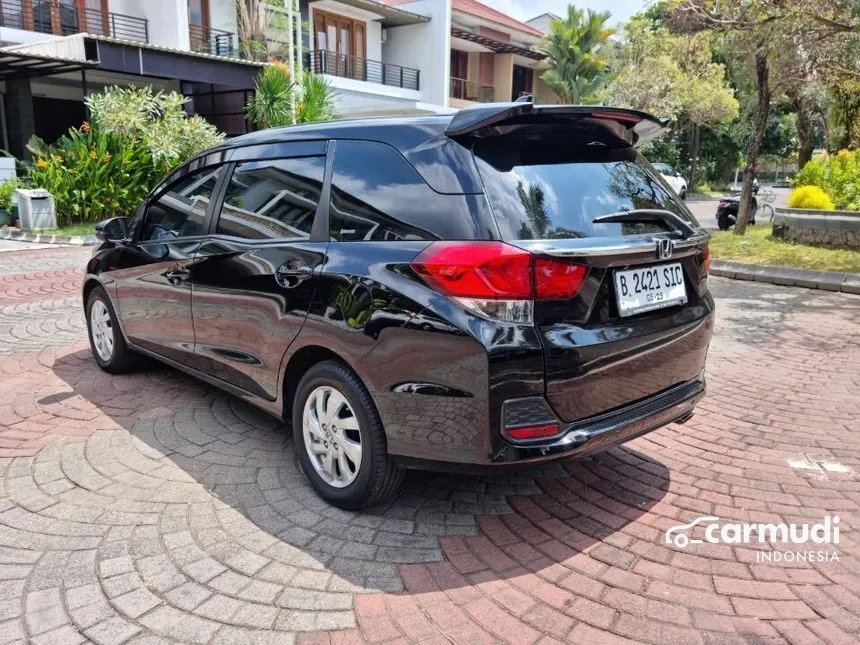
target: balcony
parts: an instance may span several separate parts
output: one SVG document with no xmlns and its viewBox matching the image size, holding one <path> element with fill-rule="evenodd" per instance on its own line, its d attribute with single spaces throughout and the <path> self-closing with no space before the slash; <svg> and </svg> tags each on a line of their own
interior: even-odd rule
<svg viewBox="0 0 860 645">
<path fill-rule="evenodd" d="M 0 26 L 23 30 L 63 36 L 79 33 L 86 33 L 145 43 L 149 43 L 148 22 L 145 18 L 111 12 L 106 12 L 93 8 L 81 8 L 77 5 L 57 0 L 0 0 Z"/>
<path fill-rule="evenodd" d="M 305 59 L 305 63 L 308 70 L 318 74 L 324 74 L 412 90 L 419 90 L 420 82 L 420 70 L 341 54 L 333 51 L 319 50 L 307 52 Z"/>
<path fill-rule="evenodd" d="M 450 77 L 449 90 L 449 97 L 460 100 L 484 103 L 494 102 L 494 88 L 490 85 L 485 85 L 478 82 L 460 78 Z"/>
<path fill-rule="evenodd" d="M 232 57 L 239 56 L 234 43 L 234 33 L 218 29 L 210 28 L 197 24 L 189 24 L 190 47 L 193 52 L 209 54 L 217 56 Z"/>
</svg>

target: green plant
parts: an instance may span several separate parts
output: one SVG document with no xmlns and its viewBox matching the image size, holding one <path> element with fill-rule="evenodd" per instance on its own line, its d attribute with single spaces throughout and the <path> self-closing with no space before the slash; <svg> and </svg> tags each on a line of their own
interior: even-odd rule
<svg viewBox="0 0 860 645">
<path fill-rule="evenodd" d="M 11 179 L 0 184 L 0 210 L 5 211 L 10 211 L 12 208 L 12 204 L 14 192 L 18 185 L 17 180 Z"/>
<path fill-rule="evenodd" d="M 816 186 L 807 185 L 796 188 L 789 197 L 788 203 L 791 208 L 798 208 L 822 210 L 834 210 L 834 205 L 828 194 L 820 188 Z"/>
<path fill-rule="evenodd" d="M 860 150 L 849 151 L 843 150 L 834 155 L 825 153 L 815 157 L 800 170 L 793 181 L 793 186 L 816 186 L 826 192 L 837 209 L 846 210 L 860 210 Z"/>
<path fill-rule="evenodd" d="M 38 138 L 32 139 L 28 147 L 34 156 L 34 164 L 30 174 L 29 183 L 34 186 L 44 188 L 53 194 L 56 203 L 58 227 L 94 221 L 114 215 L 131 214 L 145 197 L 149 191 L 168 171 L 168 163 L 154 160 L 148 148 L 135 139 L 94 129 L 85 125 L 81 129 L 73 128 L 53 145 L 47 146 Z"/>
<path fill-rule="evenodd" d="M 222 141 L 224 137 L 215 127 L 199 116 L 188 116 L 183 108 L 188 99 L 175 92 L 154 92 L 151 87 L 131 87 L 125 88 L 112 86 L 100 93 L 91 95 L 86 100 L 91 116 L 92 127 L 100 131 L 117 134 L 127 139 L 136 139 L 148 146 L 154 160 L 172 167 L 202 151 L 212 147 Z"/>
<path fill-rule="evenodd" d="M 616 30 L 605 26 L 610 17 L 609 12 L 584 11 L 569 4 L 567 17 L 551 21 L 550 31 L 539 44 L 539 49 L 547 55 L 550 68 L 541 77 L 563 103 L 587 103 L 596 101 L 596 95 L 612 78 L 607 55 L 609 40 Z"/>
<path fill-rule="evenodd" d="M 335 94 L 329 83 L 323 76 L 311 73 L 303 73 L 300 85 L 293 79 L 290 68 L 282 62 L 276 62 L 263 69 L 256 79 L 254 96 L 249 99 L 246 110 L 249 120 L 258 128 L 280 127 L 293 124 L 332 120 L 338 117 L 335 102 Z"/>
</svg>

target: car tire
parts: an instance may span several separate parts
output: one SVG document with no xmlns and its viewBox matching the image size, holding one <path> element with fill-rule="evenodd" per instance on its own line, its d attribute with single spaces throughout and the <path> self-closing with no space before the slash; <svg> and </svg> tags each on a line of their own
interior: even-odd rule
<svg viewBox="0 0 860 645">
<path fill-rule="evenodd" d="M 310 484 L 323 499 L 341 508 L 353 510 L 383 502 L 393 497 L 397 492 L 403 479 L 403 470 L 392 462 L 387 452 L 386 436 L 375 405 L 368 391 L 359 378 L 349 367 L 338 361 L 328 360 L 316 364 L 306 371 L 297 387 L 292 408 L 292 422 L 294 442 L 299 463 Z"/>
<path fill-rule="evenodd" d="M 687 197 L 687 192 L 686 188 L 682 188 L 682 189 L 679 194 L 680 200 L 685 201 Z"/>
<path fill-rule="evenodd" d="M 717 221 L 719 230 L 724 231 L 729 230 L 732 226 L 732 222 L 728 216 L 719 216 Z"/>
<path fill-rule="evenodd" d="M 99 366 L 105 371 L 112 374 L 118 374 L 130 371 L 137 365 L 139 357 L 128 346 L 121 331 L 115 311 L 109 298 L 104 288 L 99 286 L 93 289 L 88 296 L 86 307 L 86 318 L 88 333 L 92 354 Z"/>
</svg>

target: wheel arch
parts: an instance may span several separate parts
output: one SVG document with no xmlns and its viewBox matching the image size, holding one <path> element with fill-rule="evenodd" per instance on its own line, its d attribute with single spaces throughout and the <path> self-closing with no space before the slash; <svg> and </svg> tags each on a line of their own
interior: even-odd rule
<svg viewBox="0 0 860 645">
<path fill-rule="evenodd" d="M 297 387 L 303 376 L 310 368 L 319 363 L 328 360 L 335 360 L 349 367 L 353 372 L 357 372 L 347 359 L 331 349 L 318 345 L 312 344 L 301 347 L 290 355 L 282 374 L 282 395 L 283 399 L 282 414 L 284 420 L 289 422 L 291 418 L 293 401 Z"/>
</svg>

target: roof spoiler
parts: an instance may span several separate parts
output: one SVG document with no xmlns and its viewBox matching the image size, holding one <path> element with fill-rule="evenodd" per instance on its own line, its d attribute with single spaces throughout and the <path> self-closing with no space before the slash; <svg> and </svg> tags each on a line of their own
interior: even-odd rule
<svg viewBox="0 0 860 645">
<path fill-rule="evenodd" d="M 668 125 L 668 119 L 661 119 L 642 111 L 605 106 L 585 105 L 544 105 L 538 106 L 526 101 L 518 101 L 509 103 L 480 104 L 462 109 L 454 115 L 445 133 L 449 137 L 459 137 L 467 135 L 484 136 L 494 134 L 489 128 L 511 125 L 529 124 L 533 119 L 535 123 L 552 122 L 556 116 L 561 121 L 574 117 L 612 122 L 616 125 L 616 134 L 633 145 L 638 146 L 662 134 Z"/>
</svg>

